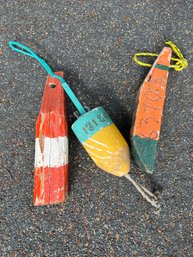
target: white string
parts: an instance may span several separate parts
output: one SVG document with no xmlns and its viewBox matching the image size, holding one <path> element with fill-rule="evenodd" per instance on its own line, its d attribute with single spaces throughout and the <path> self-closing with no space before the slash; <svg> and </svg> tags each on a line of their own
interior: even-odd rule
<svg viewBox="0 0 193 257">
<path fill-rule="evenodd" d="M 141 194 L 150 204 L 158 209 L 160 209 L 160 203 L 159 205 L 158 200 L 156 196 L 151 192 L 143 186 L 139 184 L 133 179 L 131 177 L 129 174 L 126 174 L 125 176 L 136 188 Z"/>
</svg>

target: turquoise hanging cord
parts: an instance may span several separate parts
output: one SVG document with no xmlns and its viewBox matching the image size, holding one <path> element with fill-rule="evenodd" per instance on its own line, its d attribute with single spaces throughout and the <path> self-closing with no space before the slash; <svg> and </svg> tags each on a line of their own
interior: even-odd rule
<svg viewBox="0 0 193 257">
<path fill-rule="evenodd" d="M 12 41 L 9 42 L 9 47 L 14 51 L 18 52 L 33 58 L 37 60 L 43 67 L 51 77 L 59 79 L 65 91 L 76 107 L 81 115 L 85 114 L 86 112 L 86 111 L 73 92 L 69 86 L 66 82 L 62 77 L 55 74 L 54 73 L 48 64 L 41 58 L 36 54 L 29 48 L 26 46 L 25 46 L 18 42 Z"/>
</svg>

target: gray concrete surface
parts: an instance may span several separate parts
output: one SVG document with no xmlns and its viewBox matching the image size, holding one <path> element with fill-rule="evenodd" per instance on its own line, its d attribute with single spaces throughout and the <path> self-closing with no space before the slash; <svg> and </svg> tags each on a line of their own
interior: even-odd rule
<svg viewBox="0 0 193 257">
<path fill-rule="evenodd" d="M 193 76 L 192 62 L 193 58 L 193 0 L 187 0 L 126 0 L 103 0 L 99 1 L 89 0 L 22 1 L 0 0 L 0 18 L 1 130 L 1 211 L 0 256 L 50 256 L 73 256 L 122 257 L 126 256 L 149 257 L 193 257 L 192 242 L 192 190 L 191 151 L 192 131 L 191 127 L 192 115 L 191 111 Z M 39 111 L 46 74 L 37 62 L 13 52 L 8 47 L 9 40 L 17 40 L 29 46 L 47 60 L 55 71 L 64 70 L 66 79 L 81 100 L 91 107 L 101 106 L 105 108 L 124 135 L 128 140 L 132 113 L 137 91 L 149 69 L 137 65 L 132 60 L 134 53 L 140 51 L 160 52 L 167 39 L 176 42 L 189 61 L 189 67 L 182 72 L 170 71 L 162 130 L 155 174 L 151 177 L 143 174 L 132 162 L 131 175 L 153 190 L 157 188 L 162 191 L 162 211 L 159 217 L 155 216 L 151 207 L 126 179 L 115 177 L 97 169 L 70 131 L 70 181 L 71 189 L 68 201 L 64 204 L 34 208 L 33 203 L 33 174 L 35 121 Z M 75 119 L 73 115 L 74 108 L 68 100 L 69 128 Z"/>
</svg>

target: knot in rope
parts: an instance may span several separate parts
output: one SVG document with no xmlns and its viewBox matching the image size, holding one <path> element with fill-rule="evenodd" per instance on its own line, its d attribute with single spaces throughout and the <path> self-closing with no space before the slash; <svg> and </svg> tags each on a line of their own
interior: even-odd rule
<svg viewBox="0 0 193 257">
<path fill-rule="evenodd" d="M 188 62 L 187 59 L 185 59 L 181 51 L 173 42 L 169 41 L 167 41 L 166 44 L 169 45 L 177 57 L 173 57 L 170 59 L 176 63 L 170 65 L 169 67 L 175 69 L 177 71 L 181 71 L 187 67 L 188 66 Z M 136 53 L 133 58 L 134 61 L 138 64 L 145 67 L 151 67 L 152 65 L 153 64 L 146 63 L 139 60 L 138 61 L 138 57 L 145 56 L 156 57 L 159 55 L 155 53 L 141 52 L 143 53 Z"/>
</svg>

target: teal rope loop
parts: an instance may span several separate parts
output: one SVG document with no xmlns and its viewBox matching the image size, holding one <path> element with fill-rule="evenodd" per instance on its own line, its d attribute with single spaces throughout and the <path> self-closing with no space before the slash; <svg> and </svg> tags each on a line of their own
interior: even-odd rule
<svg viewBox="0 0 193 257">
<path fill-rule="evenodd" d="M 86 112 L 86 111 L 71 89 L 70 87 L 62 77 L 58 75 L 54 74 L 54 73 L 48 64 L 28 47 L 21 44 L 21 43 L 14 41 L 10 41 L 9 44 L 9 46 L 12 50 L 28 56 L 37 60 L 51 77 L 59 79 L 65 91 L 72 101 L 78 110 L 81 115 L 85 114 Z"/>
</svg>

